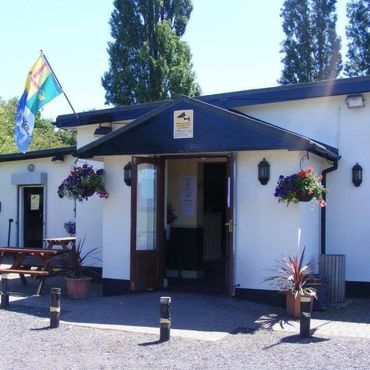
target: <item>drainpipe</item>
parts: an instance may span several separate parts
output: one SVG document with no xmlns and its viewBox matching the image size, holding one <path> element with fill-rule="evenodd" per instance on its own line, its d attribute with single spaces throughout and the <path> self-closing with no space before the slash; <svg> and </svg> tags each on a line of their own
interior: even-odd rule
<svg viewBox="0 0 370 370">
<path fill-rule="evenodd" d="M 326 207 L 322 207 L 321 210 L 321 254 L 326 254 Z M 338 160 L 341 158 L 339 157 L 335 159 L 332 166 L 322 171 L 322 183 L 324 187 L 326 187 L 327 179 L 327 174 L 334 171 L 338 169 Z M 326 200 L 326 194 L 324 194 L 324 200 Z"/>
</svg>

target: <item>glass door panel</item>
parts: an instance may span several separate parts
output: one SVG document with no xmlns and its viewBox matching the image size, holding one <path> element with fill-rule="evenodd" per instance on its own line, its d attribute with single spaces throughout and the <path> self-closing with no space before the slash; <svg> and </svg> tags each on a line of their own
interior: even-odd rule
<svg viewBox="0 0 370 370">
<path fill-rule="evenodd" d="M 136 250 L 146 251 L 157 249 L 157 192 L 157 177 L 157 165 L 150 163 L 139 163 L 137 166 L 137 185 L 136 208 L 137 221 L 136 234 Z"/>
</svg>

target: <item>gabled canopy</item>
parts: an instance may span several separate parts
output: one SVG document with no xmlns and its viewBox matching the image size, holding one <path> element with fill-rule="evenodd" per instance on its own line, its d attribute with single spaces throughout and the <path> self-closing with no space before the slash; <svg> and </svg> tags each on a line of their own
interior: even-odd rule
<svg viewBox="0 0 370 370">
<path fill-rule="evenodd" d="M 324 145 L 289 131 L 244 115 L 226 110 L 200 101 L 195 99 L 183 96 L 159 107 L 100 139 L 93 142 L 79 149 L 78 156 L 82 158 L 87 158 L 95 156 L 102 156 L 132 154 L 159 154 L 182 153 L 217 152 L 261 150 L 276 150 L 280 149 L 309 151 L 332 160 L 337 159 L 337 153 L 335 149 Z M 174 138 L 174 111 L 184 111 L 193 110 L 193 138 Z"/>
</svg>

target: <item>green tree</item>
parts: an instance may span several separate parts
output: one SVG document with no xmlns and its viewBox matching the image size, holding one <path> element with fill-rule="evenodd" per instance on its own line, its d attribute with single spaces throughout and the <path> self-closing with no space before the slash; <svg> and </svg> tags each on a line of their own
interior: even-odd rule
<svg viewBox="0 0 370 370">
<path fill-rule="evenodd" d="M 314 61 L 313 76 L 312 75 L 314 81 L 329 79 L 335 79 L 339 74 L 342 68 L 342 62 L 340 50 L 341 48 L 341 40 L 336 31 L 336 24 L 337 20 L 336 9 L 336 4 L 337 0 L 313 0 L 311 7 L 311 16 L 313 48 L 313 59 Z"/>
<path fill-rule="evenodd" d="M 370 0 L 353 0 L 347 4 L 347 12 L 348 24 L 346 28 L 346 34 L 348 41 L 347 61 L 345 65 L 345 74 L 349 77 L 370 75 Z"/>
<path fill-rule="evenodd" d="M 336 9 L 336 0 L 285 0 L 283 6 L 280 16 L 283 18 L 283 30 L 286 36 L 285 40 L 282 43 L 282 48 L 281 53 L 285 54 L 282 60 L 283 66 L 281 77 L 278 82 L 282 84 L 288 84 L 301 83 L 336 78 L 340 72 L 342 67 L 340 50 L 341 46 L 340 38 L 337 34 L 335 29 L 337 20 Z"/>
<path fill-rule="evenodd" d="M 114 8 L 110 19 L 111 35 L 115 41 L 108 43 L 110 69 L 103 75 L 102 84 L 106 91 L 106 102 L 117 105 L 142 103 L 173 98 L 182 94 L 192 96 L 200 95 L 200 87 L 195 81 L 195 74 L 192 69 L 190 47 L 180 39 L 183 35 L 192 10 L 192 0 L 114 0 Z"/>
<path fill-rule="evenodd" d="M 310 15 L 308 1 L 302 0 L 285 0 L 280 15 L 283 19 L 282 25 L 286 38 L 282 43 L 282 48 L 281 52 L 286 54 L 282 60 L 284 67 L 279 83 L 286 84 L 307 82 L 312 80 L 313 62 L 312 36 L 310 20 Z"/>
<path fill-rule="evenodd" d="M 28 151 L 43 149 L 47 149 L 75 145 L 76 142 L 74 133 L 70 131 L 60 130 L 55 130 L 55 129 L 50 120 L 41 118 L 40 113 L 36 117 L 32 141 L 28 149 Z M 14 142 L 14 126 L 16 109 L 18 104 L 18 99 L 14 98 L 7 101 L 0 99 L 0 154 L 13 153 L 19 152 L 19 151 Z"/>
</svg>

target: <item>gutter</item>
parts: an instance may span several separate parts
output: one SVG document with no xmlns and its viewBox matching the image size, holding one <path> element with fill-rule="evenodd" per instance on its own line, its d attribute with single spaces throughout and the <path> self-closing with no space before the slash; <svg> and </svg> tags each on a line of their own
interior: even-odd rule
<svg viewBox="0 0 370 370">
<path fill-rule="evenodd" d="M 326 254 L 326 207 L 322 207 L 321 210 L 321 254 L 324 255 Z M 338 169 L 338 162 L 340 158 L 338 155 L 337 158 L 333 161 L 333 165 L 330 167 L 322 171 L 322 183 L 325 188 L 326 188 L 327 180 L 327 174 L 331 172 L 333 172 Z M 324 200 L 326 200 L 326 194 L 324 194 Z"/>
</svg>

